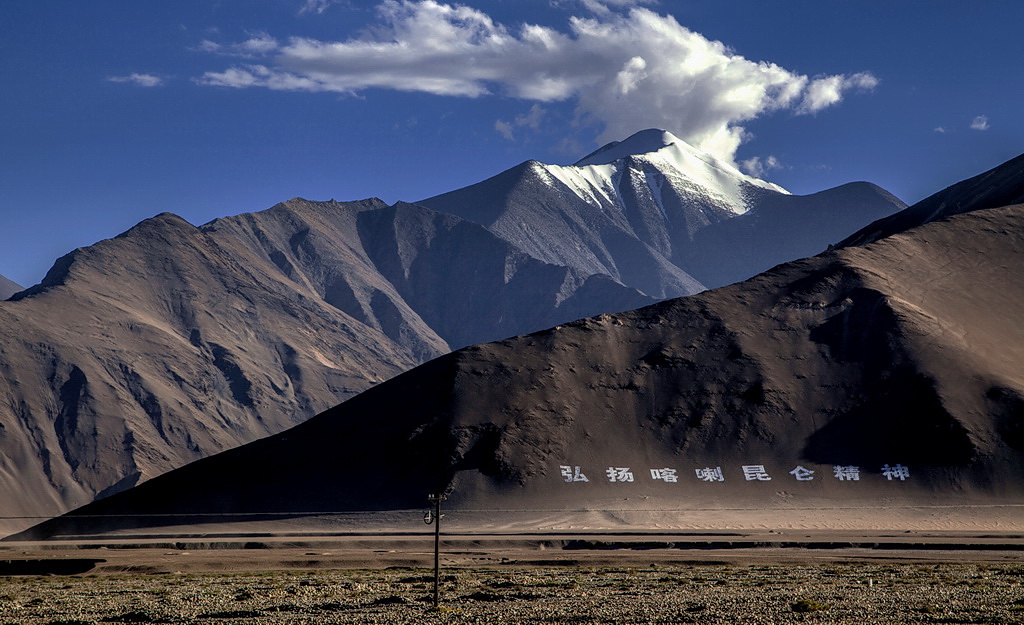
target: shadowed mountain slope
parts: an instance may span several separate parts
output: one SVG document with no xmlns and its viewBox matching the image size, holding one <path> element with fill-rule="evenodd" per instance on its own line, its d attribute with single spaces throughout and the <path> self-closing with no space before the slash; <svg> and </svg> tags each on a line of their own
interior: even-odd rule
<svg viewBox="0 0 1024 625">
<path fill-rule="evenodd" d="M 794 196 L 779 187 L 745 175 L 664 131 L 647 130 L 605 147 L 569 167 L 529 161 L 475 185 L 423 200 L 419 204 L 478 223 L 536 259 L 568 267 L 579 276 L 602 274 L 659 299 L 687 295 L 747 278 L 780 263 L 821 252 L 829 245 L 875 219 L 903 209 L 907 205 L 873 184 L 854 183 L 807 196 Z"/>
<path fill-rule="evenodd" d="M 721 222 L 744 220 L 734 245 L 729 232 L 701 244 L 699 256 L 709 275 L 721 267 L 734 280 L 751 264 L 725 262 L 711 250 L 720 245 L 731 260 L 757 256 L 756 263 L 775 264 L 797 239 L 814 252 L 833 240 L 828 232 L 806 238 L 773 202 L 790 202 L 780 188 L 744 175 L 661 131 L 646 131 L 566 167 L 530 162 L 469 189 L 472 203 L 451 195 L 435 209 L 405 203 L 288 201 L 264 211 L 223 218 L 198 227 L 168 213 L 147 220 L 121 235 L 59 258 L 42 282 L 0 303 L 0 493 L 10 517 L 52 515 L 131 486 L 188 462 L 286 429 L 398 373 L 455 348 L 534 331 L 588 316 L 638 308 L 672 295 L 698 292 L 703 286 L 676 263 L 681 248 L 696 245 L 698 234 Z M 898 200 L 864 188 L 853 194 L 841 189 L 819 195 L 851 199 L 840 211 L 849 221 L 827 216 L 841 228 L 897 209 Z M 821 224 L 826 203 L 796 198 L 803 221 Z"/>
<path fill-rule="evenodd" d="M 339 401 L 418 363 L 416 355 L 378 330 L 348 316 L 281 275 L 278 269 L 231 240 L 219 240 L 173 215 L 164 214 L 145 221 L 122 235 L 60 258 L 41 284 L 0 305 L 0 330 L 5 338 L 0 349 L 0 422 L 4 436 L 0 486 L 10 515 L 42 514 L 86 502 L 105 490 L 117 490 L 198 458 L 282 430 Z M 443 353 L 444 343 L 436 338 L 436 353 Z"/>
<path fill-rule="evenodd" d="M 765 194 L 756 207 L 738 217 L 714 224 L 697 232 L 681 264 L 703 284 L 724 285 L 740 281 L 776 265 L 823 252 L 829 245 L 861 227 L 865 218 L 869 218 L 866 211 L 872 207 L 884 214 L 904 208 L 903 203 L 880 187 L 866 182 L 856 182 L 805 196 Z"/>
<path fill-rule="evenodd" d="M 1007 206 L 1024 202 L 1024 154 L 974 177 L 960 182 L 929 197 L 914 205 L 911 210 L 905 210 L 887 217 L 881 218 L 842 240 L 836 247 L 845 247 L 870 243 L 888 235 L 945 217 L 971 210 Z"/>
<path fill-rule="evenodd" d="M 400 203 L 392 207 L 360 215 L 358 230 L 368 255 L 380 273 L 413 309 L 453 348 L 524 333 L 602 312 L 626 310 L 651 303 L 657 300 L 604 275 L 578 276 L 568 267 L 540 261 L 496 236 L 478 224 L 411 204 Z"/>
<path fill-rule="evenodd" d="M 845 248 L 781 266 L 742 283 L 616 315 L 601 315 L 533 334 L 453 352 L 392 379 L 284 433 L 203 460 L 49 522 L 17 538 L 90 533 L 167 523 L 165 514 L 295 513 L 421 507 L 426 492 L 451 488 L 451 508 L 538 511 L 594 509 L 887 505 L 895 503 L 1024 502 L 1024 336 L 1019 320 L 1024 306 L 1024 204 L 958 214 L 860 247 Z"/>
<path fill-rule="evenodd" d="M 241 253 L 255 253 L 290 281 L 308 289 L 332 307 L 380 331 L 409 350 L 417 358 L 423 361 L 454 348 L 521 333 L 609 310 L 624 310 L 656 301 L 611 280 L 575 280 L 567 268 L 535 260 L 473 222 L 404 202 L 388 206 L 376 199 L 360 203 L 314 202 L 296 199 L 265 211 L 214 220 L 200 229 Z"/>
<path fill-rule="evenodd" d="M 24 288 L 0 274 L 0 301 L 5 300 L 15 293 L 16 293 L 22 290 Z"/>
<path fill-rule="evenodd" d="M 600 275 L 576 282 L 566 268 L 549 265 L 525 255 L 476 224 L 413 205 L 386 206 L 378 200 L 351 203 L 313 202 L 297 199 L 261 212 L 216 220 L 198 228 L 169 213 L 145 221 L 120 236 L 73 252 L 58 261 L 41 283 L 0 304 L 0 330 L 6 338 L 0 349 L 0 425 L 4 429 L 0 489 L 11 516 L 50 515 L 117 491 L 194 460 L 281 431 L 381 381 L 459 346 L 518 334 L 605 311 L 630 309 L 655 301 Z"/>
</svg>

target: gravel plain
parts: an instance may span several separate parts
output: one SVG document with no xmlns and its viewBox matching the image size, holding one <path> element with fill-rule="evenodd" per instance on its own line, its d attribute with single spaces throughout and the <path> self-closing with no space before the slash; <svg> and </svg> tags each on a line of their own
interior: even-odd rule
<svg viewBox="0 0 1024 625">
<path fill-rule="evenodd" d="M 719 563 L 702 563 L 621 567 L 546 566 L 449 569 L 443 572 L 441 606 L 435 610 L 431 601 L 433 571 L 417 568 L 144 574 L 91 574 L 71 576 L 15 576 L 0 578 L 0 623 L 80 625 L 106 623 L 288 624 L 509 623 L 534 624 L 819 623 L 918 623 L 1007 624 L 1024 622 L 1024 564 L 1018 563 Z"/>
</svg>

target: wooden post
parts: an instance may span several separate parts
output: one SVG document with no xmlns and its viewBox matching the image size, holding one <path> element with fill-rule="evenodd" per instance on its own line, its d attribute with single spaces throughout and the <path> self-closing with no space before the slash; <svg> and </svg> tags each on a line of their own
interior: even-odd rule
<svg viewBox="0 0 1024 625">
<path fill-rule="evenodd" d="M 440 533 L 441 503 L 445 498 L 444 493 L 430 494 L 428 498 L 434 505 L 433 517 L 426 522 L 432 522 L 434 525 L 434 573 L 433 598 L 433 605 L 436 610 L 439 606 L 439 591 L 440 579 L 439 556 Z"/>
</svg>

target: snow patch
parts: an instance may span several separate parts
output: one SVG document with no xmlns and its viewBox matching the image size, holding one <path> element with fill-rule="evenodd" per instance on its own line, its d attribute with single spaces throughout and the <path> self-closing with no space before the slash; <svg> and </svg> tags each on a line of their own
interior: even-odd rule
<svg viewBox="0 0 1024 625">
<path fill-rule="evenodd" d="M 669 218 L 663 202 L 662 193 L 662 187 L 664 182 L 664 178 L 652 172 L 645 170 L 644 175 L 647 186 L 658 208 L 667 223 Z"/>
<path fill-rule="evenodd" d="M 646 130 L 635 134 L 626 140 L 609 144 L 571 166 L 536 164 L 548 176 L 558 180 L 584 201 L 603 209 L 608 206 L 624 207 L 618 185 L 627 167 L 625 160 L 629 159 L 631 167 L 644 170 L 647 184 L 663 215 L 667 214 L 661 198 L 665 183 L 675 189 L 710 200 L 738 214 L 745 213 L 749 207 L 748 199 L 750 187 L 754 187 L 789 195 L 788 191 L 777 185 L 744 174 L 732 165 L 698 150 L 670 133 L 662 130 Z M 661 176 L 653 175 L 655 169 Z"/>
<path fill-rule="evenodd" d="M 648 129 L 637 133 L 622 141 L 613 142 L 606 145 L 575 163 L 575 166 L 583 166 L 599 164 L 608 164 L 627 157 L 655 152 L 680 140 L 670 133 L 666 131 L 655 129 Z"/>
<path fill-rule="evenodd" d="M 607 205 L 616 205 L 620 204 L 615 186 L 612 182 L 616 168 L 614 164 L 585 167 L 546 165 L 542 165 L 543 170 L 549 175 L 561 182 L 583 200 L 602 208 Z"/>
</svg>

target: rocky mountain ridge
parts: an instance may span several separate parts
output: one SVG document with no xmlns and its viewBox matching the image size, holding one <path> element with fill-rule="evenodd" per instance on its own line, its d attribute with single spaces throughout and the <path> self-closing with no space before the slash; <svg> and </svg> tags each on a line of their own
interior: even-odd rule
<svg viewBox="0 0 1024 625">
<path fill-rule="evenodd" d="M 669 133 L 649 129 L 601 149 L 571 166 L 548 165 L 531 160 L 475 185 L 419 201 L 421 205 L 479 223 L 498 236 L 542 261 L 569 267 L 578 275 L 604 274 L 657 299 L 682 296 L 745 279 L 780 262 L 815 254 L 869 222 L 907 207 L 903 202 L 878 187 L 867 183 L 853 183 L 807 196 L 793 196 L 778 186 L 746 176 L 734 168 L 701 153 Z"/>
<path fill-rule="evenodd" d="M 282 515 L 421 507 L 426 492 L 450 491 L 449 508 L 563 515 L 594 509 L 640 513 L 654 509 L 832 506 L 838 511 L 906 505 L 1024 503 L 1024 333 L 1018 321 L 1024 306 L 1024 204 L 980 209 L 965 203 L 954 213 L 860 246 L 845 247 L 780 266 L 741 283 L 623 313 L 599 315 L 532 334 L 462 349 L 415 368 L 283 433 L 198 462 L 43 525 L 20 538 L 101 532 L 161 525 L 165 514 Z M 987 173 L 1010 195 L 1024 190 L 1024 177 Z"/>
<path fill-rule="evenodd" d="M 1024 175 L 1024 153 L 998 167 L 956 184 L 915 204 L 913 209 L 899 212 L 871 223 L 838 243 L 837 247 L 864 245 L 894 233 L 933 221 L 972 210 L 1000 207 L 1024 203 L 1024 191 L 1017 183 Z"/>
<path fill-rule="evenodd" d="M 123 489 L 197 459 L 281 431 L 418 364 L 459 347 L 531 332 L 588 316 L 638 308 L 672 293 L 694 293 L 704 286 L 640 236 L 622 210 L 586 204 L 551 177 L 521 176 L 524 171 L 551 171 L 532 163 L 497 176 L 528 180 L 531 195 L 485 194 L 489 182 L 475 188 L 473 209 L 513 217 L 506 207 L 514 204 L 532 237 L 508 237 L 509 230 L 419 205 L 368 200 L 357 202 L 313 202 L 297 198 L 260 212 L 222 218 L 198 227 L 167 213 L 146 220 L 119 236 L 73 252 L 58 260 L 43 281 L 0 303 L 0 424 L 3 428 L 0 488 L 12 516 L 49 515 Z M 753 216 L 750 237 L 770 231 L 776 215 L 766 205 L 741 214 L 721 206 L 713 210 L 733 221 Z M 894 210 L 894 200 L 870 191 L 863 205 L 849 209 L 867 223 L 877 212 Z M 634 198 L 628 211 L 647 216 L 662 215 L 657 205 Z M 825 232 L 805 244 L 819 250 L 835 239 Z M 805 199 L 808 216 L 828 207 Z M 653 164 L 655 158 L 634 154 L 625 160 Z M 783 193 L 745 182 L 781 198 Z"/>
</svg>

